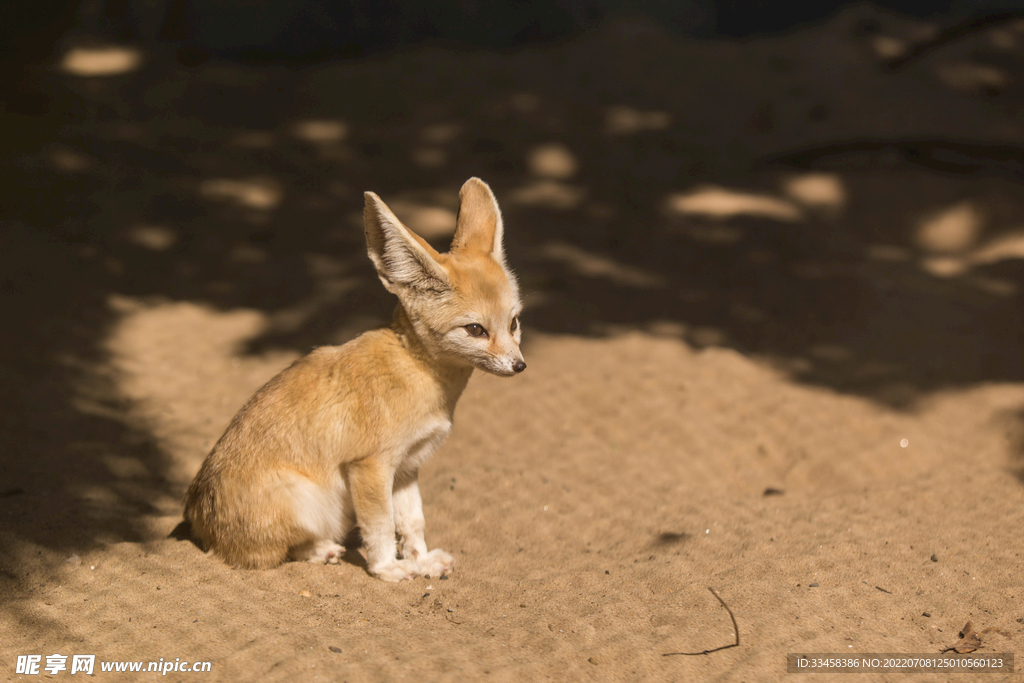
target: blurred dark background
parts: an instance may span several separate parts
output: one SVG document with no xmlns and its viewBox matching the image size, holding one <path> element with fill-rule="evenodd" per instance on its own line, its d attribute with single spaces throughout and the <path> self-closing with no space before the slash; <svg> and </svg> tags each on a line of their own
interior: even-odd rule
<svg viewBox="0 0 1024 683">
<path fill-rule="evenodd" d="M 6 439 L 0 459 L 0 505 L 6 506 L 7 539 L 64 548 L 88 539 L 142 537 L 141 516 L 171 513 L 187 480 L 152 433 L 133 420 L 107 343 L 123 312 L 123 300 L 193 302 L 220 311 L 256 309 L 270 322 L 243 350 L 304 352 L 388 321 L 392 300 L 372 276 L 359 223 L 362 190 L 374 190 L 442 249 L 460 183 L 477 174 L 492 184 L 506 215 L 509 256 L 528 296 L 527 331 L 601 336 L 624 328 L 676 334 L 693 347 L 726 346 L 776 362 L 795 379 L 907 409 L 928 392 L 986 382 L 1024 382 L 1024 199 L 1024 2 L 948 0 L 788 3 L 754 0 L 342 1 L 304 0 L 11 0 L 0 24 L 0 319 L 0 424 Z M 136 458 L 149 474 L 125 477 L 109 467 L 109 456 Z"/>
<path fill-rule="evenodd" d="M 434 40 L 470 47 L 506 49 L 536 41 L 571 37 L 616 14 L 645 16 L 680 35 L 695 37 L 743 37 L 787 30 L 829 16 L 851 1 L 831 0 L 813 3 L 779 3 L 762 0 L 530 0 L 495 2 L 475 0 L 440 0 L 428 3 L 394 0 L 372 1 L 282 0 L 13 0 L 6 9 L 0 37 L 5 62 L 36 61 L 50 57 L 57 41 L 75 31 L 116 41 L 175 41 L 192 50 L 196 56 L 213 54 L 241 59 L 270 61 L 319 59 L 343 55 L 356 55 Z M 873 5 L 909 16 L 960 18 L 1024 9 L 1020 0 L 883 0 Z"/>
</svg>

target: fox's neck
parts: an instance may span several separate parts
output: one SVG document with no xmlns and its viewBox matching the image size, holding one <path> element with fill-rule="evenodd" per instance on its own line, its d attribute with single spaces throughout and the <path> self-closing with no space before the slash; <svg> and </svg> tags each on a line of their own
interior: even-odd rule
<svg viewBox="0 0 1024 683">
<path fill-rule="evenodd" d="M 435 380 L 444 393 L 449 412 L 454 412 L 455 405 L 466 386 L 473 370 L 472 366 L 445 357 L 435 351 L 430 345 L 428 340 L 424 340 L 417 331 L 403 305 L 399 302 L 394 312 L 391 328 L 403 346 L 429 373 Z"/>
</svg>

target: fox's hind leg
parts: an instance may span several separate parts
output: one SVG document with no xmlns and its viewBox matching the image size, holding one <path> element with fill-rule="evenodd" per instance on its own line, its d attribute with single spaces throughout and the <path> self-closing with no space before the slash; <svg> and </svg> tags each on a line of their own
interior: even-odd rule
<svg viewBox="0 0 1024 683">
<path fill-rule="evenodd" d="M 345 548 L 332 540 L 322 540 L 313 541 L 291 548 L 290 555 L 292 559 L 317 564 L 337 564 L 345 553 Z"/>
<path fill-rule="evenodd" d="M 340 474 L 323 483 L 317 483 L 304 476 L 292 473 L 286 477 L 286 488 L 293 510 L 293 514 L 298 532 L 306 538 L 293 543 L 288 555 L 295 560 L 319 564 L 337 564 L 345 553 L 344 547 L 339 543 L 354 525 L 354 514 L 350 498 Z"/>
</svg>

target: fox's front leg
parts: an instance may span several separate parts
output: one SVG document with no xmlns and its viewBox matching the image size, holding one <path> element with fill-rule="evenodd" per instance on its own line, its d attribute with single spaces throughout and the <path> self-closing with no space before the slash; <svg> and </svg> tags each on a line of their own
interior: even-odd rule
<svg viewBox="0 0 1024 683">
<path fill-rule="evenodd" d="M 422 502 L 418 486 L 417 471 L 396 477 L 393 495 L 395 524 L 401 541 L 401 554 L 404 559 L 416 561 L 420 574 L 429 577 L 438 577 L 447 573 L 453 568 L 454 560 L 449 554 L 439 549 L 428 551 L 425 541 L 425 520 L 422 510 Z"/>
<path fill-rule="evenodd" d="M 349 466 L 348 477 L 356 517 L 367 552 L 368 569 L 372 575 L 387 581 L 395 582 L 412 578 L 420 574 L 417 563 L 410 559 L 397 560 L 396 531 L 392 499 L 393 473 L 373 458 L 366 458 Z"/>
</svg>

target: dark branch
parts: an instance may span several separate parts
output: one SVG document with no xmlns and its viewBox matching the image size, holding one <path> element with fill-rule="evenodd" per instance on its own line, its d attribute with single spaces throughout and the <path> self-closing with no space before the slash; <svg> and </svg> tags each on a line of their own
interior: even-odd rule
<svg viewBox="0 0 1024 683">
<path fill-rule="evenodd" d="M 1024 16 L 1024 12 L 1016 11 L 1006 11 L 972 17 L 968 20 L 949 27 L 942 31 L 933 39 L 917 45 L 913 47 L 905 54 L 885 62 L 882 67 L 888 71 L 895 71 L 919 59 L 925 54 L 968 35 Z"/>
</svg>

